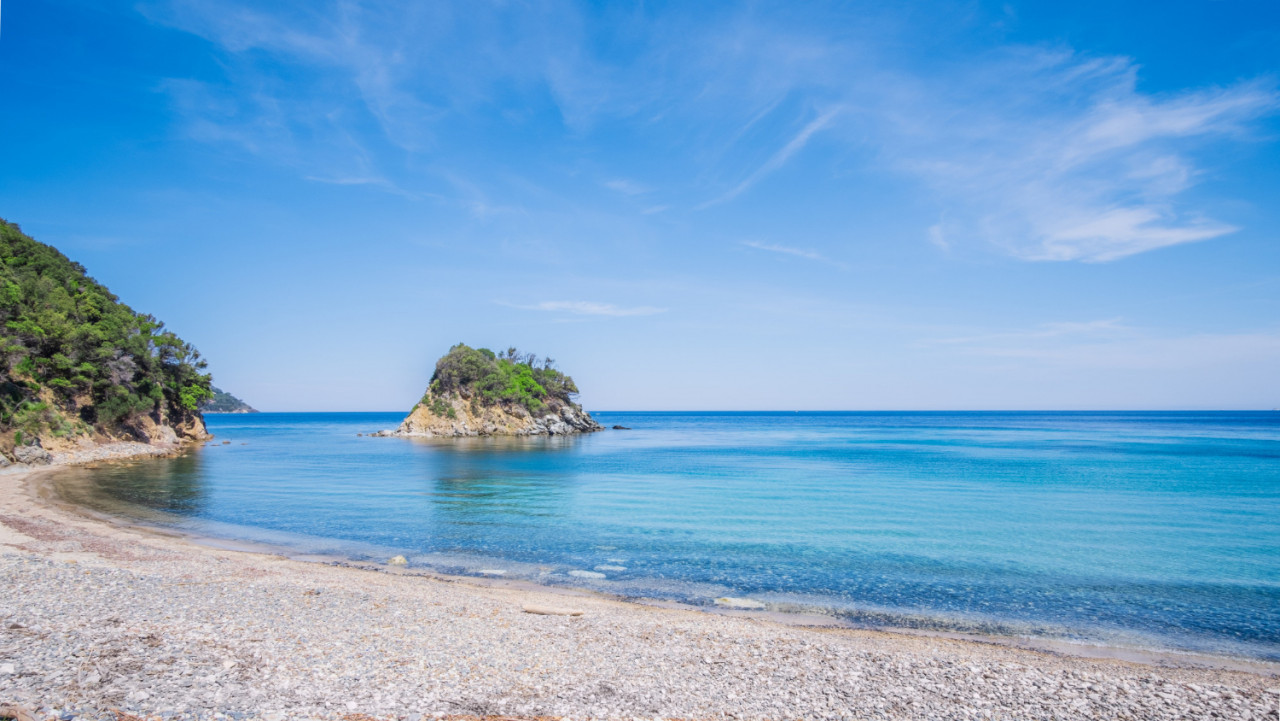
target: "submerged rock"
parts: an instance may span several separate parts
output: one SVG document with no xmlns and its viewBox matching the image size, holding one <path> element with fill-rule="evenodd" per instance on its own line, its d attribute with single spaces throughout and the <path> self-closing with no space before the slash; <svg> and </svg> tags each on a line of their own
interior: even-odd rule
<svg viewBox="0 0 1280 721">
<path fill-rule="evenodd" d="M 402 555 L 397 555 L 388 560 L 386 564 L 393 566 L 407 566 L 408 562 L 406 558 Z"/>
</svg>

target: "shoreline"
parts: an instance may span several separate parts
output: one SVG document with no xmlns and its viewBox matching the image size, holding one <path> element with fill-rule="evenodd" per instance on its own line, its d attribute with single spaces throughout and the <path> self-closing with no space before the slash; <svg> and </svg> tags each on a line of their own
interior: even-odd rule
<svg viewBox="0 0 1280 721">
<path fill-rule="evenodd" d="M 544 584 L 527 578 L 450 573 L 422 566 L 396 567 L 339 553 L 302 552 L 287 545 L 261 541 L 234 539 L 112 514 L 60 498 L 49 476 L 69 466 L 130 461 L 174 454 L 143 452 L 138 455 L 49 466 L 28 470 L 27 491 L 38 502 L 55 507 L 65 513 L 121 529 L 183 540 L 194 545 L 213 549 L 284 557 L 295 561 L 340 566 L 363 571 L 424 578 L 449 583 L 605 599 L 616 602 L 708 614 L 752 618 L 800 628 L 843 629 L 972 642 L 1088 659 L 1111 659 L 1153 666 L 1229 670 L 1280 676 L 1280 661 L 1170 648 L 1085 642 L 1044 636 L 978 633 L 940 628 L 915 628 L 906 626 L 854 624 L 838 616 L 820 612 L 738 608 L 732 606 L 700 605 L 669 599 L 627 596 L 570 584 Z M 197 452 L 201 444 L 197 444 L 177 452 Z"/>
<path fill-rule="evenodd" d="M 798 660 L 820 663 L 834 651 L 873 650 L 877 660 L 860 659 L 857 680 L 873 671 L 888 672 L 888 681 L 905 683 L 913 675 L 900 667 L 903 662 L 927 662 L 945 655 L 961 666 L 988 667 L 996 681 L 1011 675 L 1007 667 L 1098 675 L 1103 687 L 1117 678 L 1185 677 L 1176 693 L 1150 696 L 1149 703 L 1187 710 L 1221 697 L 1202 694 L 1190 686 L 1230 686 L 1238 689 L 1228 698 L 1255 701 L 1259 717 L 1280 702 L 1276 664 L 1223 657 L 1105 647 L 1037 643 L 1033 640 L 893 629 L 873 630 L 830 625 L 831 619 L 775 612 L 738 611 L 659 601 L 625 600 L 586 589 L 544 586 L 526 580 L 455 576 L 419 569 L 400 569 L 330 557 L 286 557 L 276 548 L 199 537 L 97 513 L 51 497 L 48 478 L 67 463 L 0 475 L 0 561 L 22 558 L 25 564 L 66 564 L 171 578 L 171 566 L 183 567 L 183 583 L 216 585 L 227 570 L 240 574 L 263 565 L 286 586 L 300 581 L 338 583 L 338 588 L 386 587 L 403 596 L 444 596 L 459 605 L 498 603 L 494 615 L 517 614 L 506 620 L 507 626 L 527 626 L 539 618 L 573 626 L 611 620 L 652 633 L 672 622 L 695 633 L 722 632 L 711 650 L 730 653 L 746 639 L 788 640 L 810 650 Z M 663 695 L 644 709 L 626 705 L 595 708 L 579 699 L 560 699 L 560 705 L 525 696 L 525 707 L 485 706 L 484 711 L 533 715 L 711 717 L 733 712 L 756 718 L 807 716 L 840 709 L 865 715 L 880 708 L 888 718 L 914 718 L 950 686 L 969 688 L 974 680 L 952 681 L 927 692 L 928 684 L 915 682 L 911 691 L 923 697 L 924 708 L 878 691 L 881 706 L 860 704 L 857 699 L 812 707 L 789 700 L 787 713 L 764 701 L 792 695 L 780 687 L 727 697 L 712 686 L 663 705 Z M 578 650 L 606 667 L 645 655 L 642 649 L 606 633 Z M 979 702 L 934 706 L 945 717 L 961 717 L 960 707 L 975 711 L 1001 709 L 1027 718 L 1050 717 L 1031 712 L 1032 697 L 1009 699 L 1007 692 Z M 1044 709 L 1066 717 L 1112 717 L 1086 693 L 1047 699 Z M 0 651 L 10 651 L 13 629 L 16 606 L 0 600 Z M 14 697 L 13 681 L 26 675 L 5 674 L 0 665 L 0 701 L 41 702 Z M 530 605 L 583 611 L 584 617 L 536 616 L 521 609 Z M 338 718 L 322 705 L 282 704 L 315 718 Z M 827 700 L 840 684 L 805 682 L 798 686 Z M 314 629 L 319 636 L 365 631 L 360 620 L 348 620 L 344 629 Z M 408 718 L 387 704 L 359 705 L 361 712 Z M 164 696 L 146 690 L 133 696 L 135 710 L 148 711 L 147 699 Z M 456 643 L 484 643 L 492 630 L 484 627 Z M 546 680 L 555 683 L 585 672 L 561 667 Z M 144 605 L 160 600 L 135 589 L 124 590 Z M 417 713 L 465 711 L 454 704 L 432 709 L 429 704 Z M 264 720 L 278 703 L 255 702 Z M 465 691 L 473 695 L 487 686 L 476 679 Z M 1091 712 L 1085 716 L 1076 702 L 1083 697 Z M 164 557 L 164 562 L 139 559 L 149 555 Z M 419 637 L 405 641 L 419 644 L 431 640 Z M 328 597 L 329 591 L 317 591 L 316 598 Z M 118 701 L 129 706 L 127 691 Z M 190 718 L 208 718 L 195 710 Z M 1001 699 L 1019 702 L 1010 708 Z"/>
<path fill-rule="evenodd" d="M 52 487 L 51 476 L 58 468 L 50 468 L 48 473 L 32 474 L 25 490 L 40 503 L 57 507 L 61 512 L 128 531 L 185 541 L 195 546 L 224 551 L 284 557 L 297 562 L 335 566 L 373 573 L 383 573 L 486 588 L 501 588 L 557 596 L 595 598 L 620 603 L 696 613 L 755 619 L 792 627 L 819 630 L 850 630 L 951 640 L 1019 649 L 1082 659 L 1113 660 L 1160 667 L 1235 671 L 1280 677 L 1280 662 L 1241 656 L 1203 653 L 1172 648 L 1159 648 L 1080 642 L 1048 637 L 988 634 L 892 626 L 865 626 L 853 624 L 837 616 L 814 612 L 737 608 L 730 606 L 704 606 L 675 600 L 627 596 L 569 584 L 543 584 L 526 578 L 448 573 L 422 566 L 397 567 L 371 560 L 363 560 L 340 554 L 310 553 L 267 542 L 226 538 L 115 515 L 62 499 Z"/>
</svg>

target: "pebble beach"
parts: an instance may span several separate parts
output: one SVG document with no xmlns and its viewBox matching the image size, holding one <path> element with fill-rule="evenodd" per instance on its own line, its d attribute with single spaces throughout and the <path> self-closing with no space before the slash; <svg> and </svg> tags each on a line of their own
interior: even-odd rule
<svg viewBox="0 0 1280 721">
<path fill-rule="evenodd" d="M 804 627 L 746 613 L 718 614 L 624 602 L 601 596 L 417 575 L 394 566 L 367 568 L 213 547 L 172 535 L 119 525 L 60 506 L 41 488 L 47 469 L 12 469 L 0 478 L 0 719 L 140 719 L 342 719 L 346 721 L 473 717 L 843 719 L 1280 719 L 1280 680 L 1271 666 L 1207 667 L 1199 661 L 1157 664 L 1083 657 L 967 640 L 840 628 Z M 131 444 L 56 457 L 55 464 L 100 461 L 154 450 Z"/>
</svg>

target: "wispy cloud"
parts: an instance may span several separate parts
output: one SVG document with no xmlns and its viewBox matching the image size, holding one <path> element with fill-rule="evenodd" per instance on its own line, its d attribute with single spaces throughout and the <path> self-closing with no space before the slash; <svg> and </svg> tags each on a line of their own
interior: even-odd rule
<svg viewBox="0 0 1280 721">
<path fill-rule="evenodd" d="M 349 186 L 366 186 L 374 188 L 412 200 L 418 200 L 429 197 L 440 198 L 439 194 L 427 192 L 415 192 L 407 190 L 386 178 L 374 176 L 321 176 L 307 175 L 303 178 L 309 181 L 332 185 Z"/>
<path fill-rule="evenodd" d="M 808 123 L 764 163 L 730 190 L 696 207 L 700 210 L 729 201 L 737 197 L 764 178 L 782 167 L 797 153 L 805 147 L 814 134 L 827 127 L 840 111 L 836 108 L 823 113 Z"/>
<path fill-rule="evenodd" d="M 816 251 L 779 244 L 774 244 L 750 240 L 741 242 L 742 245 L 758 250 L 786 255 L 823 263 L 844 269 L 848 268 L 846 264 L 832 259 Z"/>
<path fill-rule="evenodd" d="M 620 193 L 628 195 L 639 195 L 651 192 L 650 188 L 642 184 L 632 180 L 624 179 L 614 179 L 604 183 L 605 187 Z"/>
<path fill-rule="evenodd" d="M 1070 336 L 1096 336 L 1100 334 L 1113 335 L 1117 332 L 1131 332 L 1131 328 L 1124 325 L 1121 318 L 1111 318 L 1089 321 L 1074 321 L 1045 323 L 1030 329 L 989 332 L 981 334 L 934 339 L 928 343 L 950 345 L 966 345 L 1010 341 L 1028 341 L 1049 339 Z"/>
<path fill-rule="evenodd" d="M 208 142 L 230 143 L 316 178 L 388 178 L 387 187 L 425 187 L 418 177 L 406 182 L 400 173 L 440 172 L 439 154 L 493 165 L 484 152 L 470 156 L 458 143 L 477 122 L 522 143 L 531 137 L 611 168 L 605 188 L 639 197 L 652 189 L 625 175 L 651 176 L 652 166 L 635 160 L 658 153 L 670 173 L 662 188 L 705 199 L 696 210 L 735 201 L 787 165 L 811 161 L 804 151 L 819 135 L 842 159 L 842 179 L 856 178 L 848 193 L 893 173 L 918 182 L 921 203 L 937 208 L 938 217 L 921 222 L 920 235 L 941 249 L 983 246 L 1029 261 L 1109 262 L 1156 249 L 1217 238 L 1238 230 L 1232 219 L 1213 218 L 1194 192 L 1214 168 L 1209 143 L 1249 139 L 1257 120 L 1280 109 L 1276 84 L 1268 79 L 1155 93 L 1141 90 L 1137 62 L 1125 57 L 1088 55 L 1060 47 L 1008 45 L 922 65 L 904 62 L 898 49 L 904 30 L 879 15 L 855 26 L 830 8 L 785 17 L 763 8 L 718 13 L 640 10 L 603 19 L 572 5 L 475 5 L 323 2 L 298 9 L 253 7 L 249 0 L 145 0 L 144 11 L 151 19 L 207 38 L 221 53 L 226 79 L 173 81 L 165 86 L 192 136 Z M 627 53 L 607 54 L 592 36 L 625 25 Z M 558 123 L 522 136 L 549 90 Z M 815 161 L 805 167 L 804 184 L 825 190 L 843 186 Z M 621 152 L 619 136 L 639 144 Z"/>
<path fill-rule="evenodd" d="M 299 175 L 316 179 L 382 177 L 389 182 L 375 185 L 396 193 L 397 186 L 420 186 L 425 163 L 405 163 L 406 158 L 440 152 L 440 139 L 464 116 L 494 111 L 491 101 L 496 86 L 516 94 L 545 80 L 548 55 L 579 33 L 568 9 L 466 6 L 396 2 L 378 4 L 325 0 L 305 6 L 260 5 L 252 0 L 144 0 L 138 9 L 152 21 L 197 35 L 212 44 L 224 78 L 204 74 L 198 79 L 173 79 L 162 84 L 191 137 L 207 142 L 233 145 L 258 158 L 299 169 Z M 529 33 L 505 38 L 502 29 L 509 20 Z M 420 176 L 405 184 L 398 176 L 408 168 Z M 519 108 L 506 108 L 513 123 Z"/>
<path fill-rule="evenodd" d="M 927 231 L 931 242 L 946 249 L 964 241 L 986 241 L 1023 260 L 1105 262 L 1168 246 L 1205 240 L 1232 233 L 1238 228 L 1187 207 L 1182 197 L 1203 176 L 1194 159 L 1199 148 L 1211 139 L 1245 139 L 1249 122 L 1280 107 L 1280 96 L 1271 85 L 1253 82 L 1211 91 L 1191 91 L 1156 97 L 1137 91 L 1137 66 L 1123 58 L 1091 59 L 1070 53 L 1019 49 L 943 77 L 902 79 L 915 90 L 887 100 L 880 118 L 915 118 L 880 128 L 887 159 L 901 171 L 917 177 L 933 188 L 946 216 Z"/>
<path fill-rule="evenodd" d="M 814 28 L 798 35 L 794 29 L 745 23 L 733 37 L 713 46 L 722 59 L 705 61 L 701 70 L 716 78 L 714 89 L 699 92 L 725 120 L 723 129 L 737 153 L 745 131 L 762 134 L 773 124 L 764 122 L 803 102 L 836 107 L 784 141 L 783 148 L 730 189 L 697 207 L 706 208 L 739 196 L 794 157 L 819 130 L 827 137 L 829 146 L 847 151 L 874 150 L 871 167 L 845 169 L 869 181 L 888 170 L 920 181 L 923 199 L 939 208 L 939 220 L 922 228 L 924 237 L 942 250 L 985 245 L 1029 261 L 1108 262 L 1164 247 L 1207 240 L 1235 232 L 1236 224 L 1210 217 L 1191 192 L 1215 169 L 1211 143 L 1249 141 L 1259 119 L 1280 110 L 1280 95 L 1273 80 L 1242 81 L 1221 88 L 1173 90 L 1156 95 L 1139 89 L 1139 66 L 1127 57 L 1087 55 L 1064 48 L 1010 45 L 921 67 L 904 66 L 882 40 L 868 35 L 858 43 L 841 42 Z M 746 46 L 761 64 L 734 52 Z M 810 178 L 808 184 L 826 186 L 830 178 Z"/>
<path fill-rule="evenodd" d="M 1263 332 L 1250 333 L 1203 333 L 1180 335 L 1137 334 L 1105 341 L 1083 341 L 1043 347 L 1009 345 L 977 349 L 972 352 L 991 357 L 1032 361 L 1047 365 L 1076 368 L 1139 371 L 1151 371 L 1175 369 L 1208 369 L 1259 364 L 1273 366 L 1280 361 L 1280 334 Z"/>
<path fill-rule="evenodd" d="M 666 312 L 666 308 L 647 306 L 621 307 L 613 304 L 587 301 L 544 301 L 539 303 L 525 305 L 499 302 L 499 304 L 514 308 L 525 310 L 551 312 L 585 316 L 603 316 L 620 317 L 653 315 Z"/>
<path fill-rule="evenodd" d="M 1127 325 L 1117 318 L 1092 321 L 1049 323 L 1022 330 L 998 331 L 936 340 L 931 343 L 947 346 L 964 355 L 1034 363 L 1038 367 L 1051 367 L 1137 371 L 1223 367 L 1231 365 L 1280 362 L 1280 333 L 1269 331 L 1234 333 L 1177 333 Z"/>
</svg>

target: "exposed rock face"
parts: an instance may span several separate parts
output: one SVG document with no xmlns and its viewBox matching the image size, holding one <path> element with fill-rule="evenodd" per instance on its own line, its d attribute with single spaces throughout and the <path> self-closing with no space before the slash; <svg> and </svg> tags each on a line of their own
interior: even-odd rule
<svg viewBox="0 0 1280 721">
<path fill-rule="evenodd" d="M 48 464 L 52 461 L 52 457 L 50 453 L 38 445 L 16 446 L 13 450 L 14 457 L 17 462 L 31 465 L 44 465 Z"/>
<path fill-rule="evenodd" d="M 137 441 L 160 447 L 175 446 L 187 441 L 202 441 L 211 438 L 200 414 L 192 413 L 180 418 L 171 418 L 158 421 L 152 416 L 143 416 L 128 425 L 127 430 Z"/>
<path fill-rule="evenodd" d="M 602 426 L 575 404 L 549 399 L 545 408 L 535 416 L 520 405 L 497 405 L 483 406 L 475 405 L 460 395 L 453 395 L 445 400 L 446 407 L 452 410 L 454 417 L 449 417 L 448 412 L 437 414 L 425 404 L 419 402 L 398 429 L 378 432 L 376 436 L 426 437 L 509 436 L 565 435 L 603 430 Z"/>
</svg>

